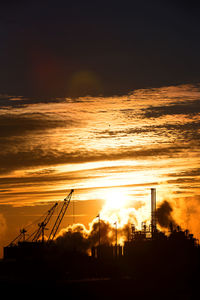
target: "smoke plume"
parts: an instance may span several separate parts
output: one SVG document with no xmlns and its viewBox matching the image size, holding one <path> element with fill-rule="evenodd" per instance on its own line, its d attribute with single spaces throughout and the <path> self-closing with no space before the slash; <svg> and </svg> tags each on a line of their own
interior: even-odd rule
<svg viewBox="0 0 200 300">
<path fill-rule="evenodd" d="M 172 216 L 172 212 L 173 210 L 169 202 L 165 200 L 165 201 L 161 203 L 161 204 L 157 209 L 156 211 L 157 221 L 160 226 L 164 228 L 169 228 L 171 226 L 176 227 L 174 226 L 178 226 L 177 225 Z"/>
</svg>

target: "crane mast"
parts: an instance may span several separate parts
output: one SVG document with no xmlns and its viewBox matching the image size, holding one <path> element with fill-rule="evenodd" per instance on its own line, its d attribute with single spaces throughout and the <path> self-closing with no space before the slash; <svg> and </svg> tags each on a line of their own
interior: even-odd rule
<svg viewBox="0 0 200 300">
<path fill-rule="evenodd" d="M 20 230 L 20 234 L 13 240 L 12 240 L 8 246 L 9 247 L 14 245 L 17 240 L 17 242 L 21 241 L 21 238 L 24 242 L 25 240 L 25 233 L 28 231 L 24 228 Z"/>
<path fill-rule="evenodd" d="M 55 236 L 57 232 L 61 222 L 69 205 L 72 195 L 74 191 L 73 188 L 68 195 L 64 200 L 64 202 L 59 213 L 52 229 L 47 242 L 48 242 L 54 239 Z"/>
</svg>

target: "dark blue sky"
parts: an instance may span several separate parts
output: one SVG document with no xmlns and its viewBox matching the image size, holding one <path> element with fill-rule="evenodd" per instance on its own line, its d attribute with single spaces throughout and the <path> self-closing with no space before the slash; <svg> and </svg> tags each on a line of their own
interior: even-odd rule
<svg viewBox="0 0 200 300">
<path fill-rule="evenodd" d="M 171 84 L 199 82 L 200 58 L 199 60 L 200 46 L 199 37 L 200 33 L 199 4 L 194 1 L 125 1 L 121 2 L 113 1 L 75 1 L 69 4 L 68 1 L 51 1 L 6 1 L 1 5 L 0 14 L 0 93 L 35 96 L 43 95 L 54 96 L 76 96 L 88 94 L 119 94 L 128 92 L 136 88 L 147 87 L 154 87 Z"/>
</svg>

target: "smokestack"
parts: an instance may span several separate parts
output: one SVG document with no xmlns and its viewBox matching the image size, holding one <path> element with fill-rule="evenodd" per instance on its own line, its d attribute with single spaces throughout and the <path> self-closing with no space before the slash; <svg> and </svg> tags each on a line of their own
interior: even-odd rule
<svg viewBox="0 0 200 300">
<path fill-rule="evenodd" d="M 156 231 L 156 190 L 155 188 L 151 188 L 151 225 L 152 233 Z"/>
</svg>

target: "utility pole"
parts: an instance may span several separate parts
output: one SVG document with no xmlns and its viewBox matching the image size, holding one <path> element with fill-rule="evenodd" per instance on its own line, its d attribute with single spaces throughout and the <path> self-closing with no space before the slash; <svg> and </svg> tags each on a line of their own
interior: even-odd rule
<svg viewBox="0 0 200 300">
<path fill-rule="evenodd" d="M 101 235 L 100 232 L 101 234 L 100 225 L 100 214 L 98 215 L 99 217 L 99 246 L 100 248 L 101 240 L 100 239 Z"/>
<path fill-rule="evenodd" d="M 116 232 L 115 230 L 116 237 L 115 235 L 116 239 L 115 251 L 115 255 L 117 258 L 117 242 L 118 244 L 117 237 L 118 239 L 117 234 L 117 220 L 114 224 L 116 227 Z"/>
<path fill-rule="evenodd" d="M 101 242 L 100 237 L 101 237 L 100 228 L 100 214 L 97 215 L 97 216 L 99 220 L 99 237 L 98 235 L 99 243 L 99 250 L 98 257 L 100 257 L 100 246 Z"/>
<path fill-rule="evenodd" d="M 117 241 L 118 243 L 117 238 L 117 220 L 114 224 L 116 225 L 116 247 L 117 245 Z"/>
<path fill-rule="evenodd" d="M 75 200 L 73 200 L 73 224 L 75 224 L 75 202 L 74 204 Z"/>
</svg>

